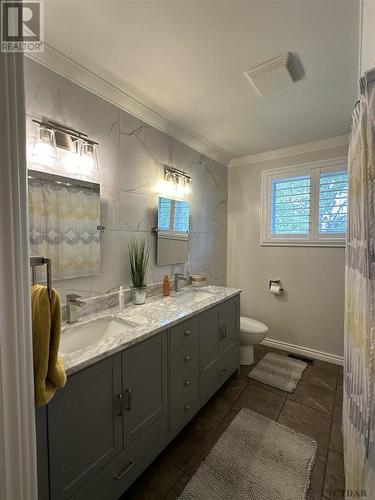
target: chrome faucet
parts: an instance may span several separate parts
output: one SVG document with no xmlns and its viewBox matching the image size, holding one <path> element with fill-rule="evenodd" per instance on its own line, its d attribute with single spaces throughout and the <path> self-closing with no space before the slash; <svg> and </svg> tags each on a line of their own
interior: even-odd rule
<svg viewBox="0 0 375 500">
<path fill-rule="evenodd" d="M 184 281 L 188 283 L 189 284 L 191 284 L 192 280 L 191 276 L 185 276 L 181 273 L 175 273 L 174 276 L 174 290 L 175 292 L 179 292 L 180 291 L 180 287 L 179 285 L 180 281 Z"/>
<path fill-rule="evenodd" d="M 72 294 L 68 294 L 66 297 L 67 319 L 67 323 L 73 323 L 77 322 L 78 318 L 78 308 L 86 307 L 87 303 L 83 301 L 79 300 L 81 297 L 80 295 Z"/>
</svg>

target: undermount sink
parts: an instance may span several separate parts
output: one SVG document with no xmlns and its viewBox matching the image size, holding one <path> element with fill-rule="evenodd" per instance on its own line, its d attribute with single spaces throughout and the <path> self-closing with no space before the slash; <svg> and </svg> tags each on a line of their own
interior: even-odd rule
<svg viewBox="0 0 375 500">
<path fill-rule="evenodd" d="M 108 338 L 134 330 L 138 325 L 135 323 L 123 319 L 119 319 L 112 317 L 105 317 L 82 324 L 71 326 L 62 331 L 60 342 L 60 352 L 63 354 L 69 354 L 76 351 L 87 348 Z"/>
<path fill-rule="evenodd" d="M 210 292 L 201 291 L 197 291 L 189 290 L 191 291 L 184 292 L 180 292 L 177 294 L 172 296 L 173 299 L 177 301 L 187 303 L 195 303 L 200 302 L 209 298 L 212 298 L 213 294 Z"/>
</svg>

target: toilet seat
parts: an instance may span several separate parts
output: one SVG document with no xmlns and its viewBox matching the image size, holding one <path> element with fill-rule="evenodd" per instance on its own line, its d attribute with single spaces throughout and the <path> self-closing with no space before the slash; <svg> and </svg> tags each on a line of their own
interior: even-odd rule
<svg viewBox="0 0 375 500">
<path fill-rule="evenodd" d="M 268 331 L 268 327 L 264 324 L 256 320 L 249 318 L 245 317 L 241 317 L 240 320 L 240 332 L 243 333 L 247 334 L 258 333 L 265 333 Z"/>
</svg>

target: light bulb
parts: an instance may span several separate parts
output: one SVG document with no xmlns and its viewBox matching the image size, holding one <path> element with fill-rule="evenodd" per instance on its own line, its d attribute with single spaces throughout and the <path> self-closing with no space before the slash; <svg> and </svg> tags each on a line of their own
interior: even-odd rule
<svg viewBox="0 0 375 500">
<path fill-rule="evenodd" d="M 57 158 L 57 153 L 55 137 L 54 131 L 44 126 L 39 126 L 35 133 L 35 136 L 32 154 L 32 162 L 48 166 L 52 166 L 55 162 Z"/>
<path fill-rule="evenodd" d="M 94 169 L 98 170 L 97 160 L 96 155 L 96 149 L 95 144 L 88 143 L 84 141 L 81 146 L 79 166 L 81 171 L 84 175 L 90 175 Z"/>
</svg>

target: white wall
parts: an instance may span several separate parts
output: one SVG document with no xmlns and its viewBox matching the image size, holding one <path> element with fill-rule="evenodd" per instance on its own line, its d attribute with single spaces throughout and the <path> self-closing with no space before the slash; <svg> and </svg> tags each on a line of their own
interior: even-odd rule
<svg viewBox="0 0 375 500">
<path fill-rule="evenodd" d="M 375 0 L 361 0 L 360 30 L 360 39 L 359 69 L 360 77 L 365 72 L 375 67 Z"/>
<path fill-rule="evenodd" d="M 260 218 L 261 180 L 262 170 L 343 156 L 347 155 L 347 146 L 342 146 L 323 151 L 316 151 L 250 165 L 229 168 L 228 193 L 228 265 L 227 282 L 228 286 L 240 287 L 243 291 L 241 299 L 241 314 L 262 321 L 269 326 L 268 338 L 339 356 L 343 356 L 344 282 L 344 248 L 280 247 L 266 247 L 260 245 Z M 285 297 L 277 297 L 268 293 L 268 283 L 270 279 L 281 279 L 286 291 Z"/>
</svg>

